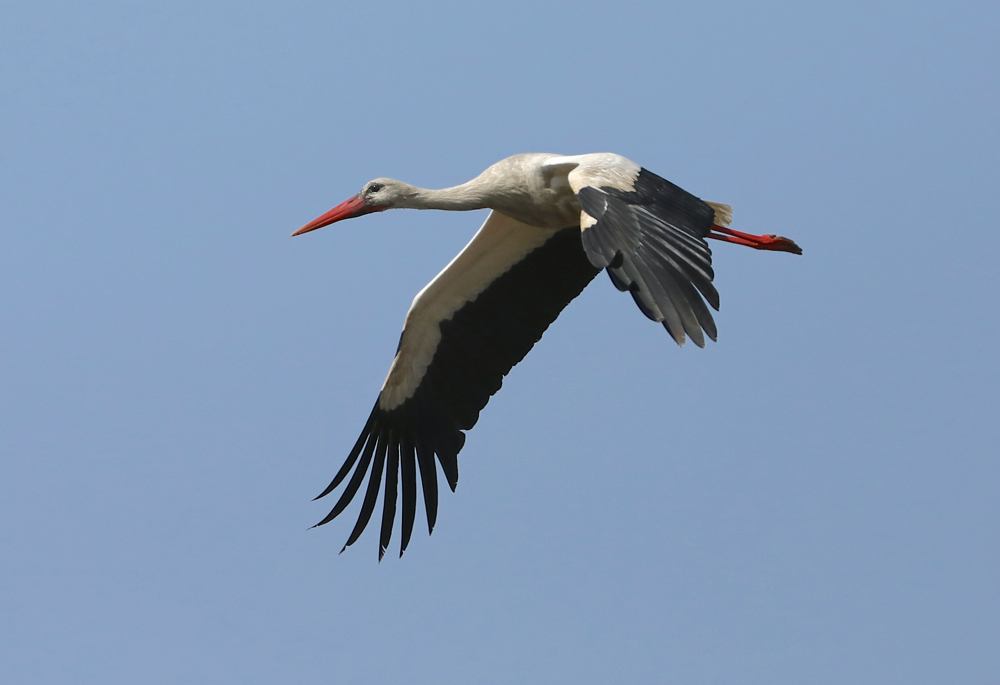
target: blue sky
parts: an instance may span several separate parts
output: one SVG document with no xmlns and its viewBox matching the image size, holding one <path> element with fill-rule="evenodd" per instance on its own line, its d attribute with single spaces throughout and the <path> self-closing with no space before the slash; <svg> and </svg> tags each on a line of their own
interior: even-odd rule
<svg viewBox="0 0 1000 685">
<path fill-rule="evenodd" d="M 0 531 L 0 678 L 17 683 L 341 682 L 348 683 L 995 683 L 1000 675 L 1000 460 L 996 195 L 1000 178 L 1000 12 L 995 3 L 868 2 L 833 3 L 252 3 L 23 3 L 6 7 L 0 29 Z M 793 236 L 806 251 L 801 258 L 713 244 L 721 306 L 718 344 L 679 349 L 602 275 L 567 309 L 488 406 L 462 452 L 459 492 L 444 494 L 434 536 L 417 529 L 405 557 L 376 563 L 377 530 L 338 557 L 358 504 L 341 521 L 309 531 L 330 505 L 308 501 L 326 486 L 360 431 L 387 371 L 410 299 L 469 239 L 484 215 L 387 211 L 290 240 L 289 233 L 382 175 L 433 188 L 462 183 L 499 158 L 525 151 L 621 153 L 705 199 L 733 204 L 736 229 Z"/>
</svg>

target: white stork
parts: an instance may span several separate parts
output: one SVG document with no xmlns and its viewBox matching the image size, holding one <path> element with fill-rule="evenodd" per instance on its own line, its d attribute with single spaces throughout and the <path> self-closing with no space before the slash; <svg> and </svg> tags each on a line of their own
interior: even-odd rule
<svg viewBox="0 0 1000 685">
<path fill-rule="evenodd" d="M 706 335 L 715 341 L 717 328 L 705 301 L 718 311 L 719 305 L 707 237 L 760 249 L 802 253 L 792 240 L 772 235 L 752 235 L 725 228 L 732 218 L 730 206 L 705 202 L 622 156 L 606 153 L 565 156 L 536 153 L 516 155 L 498 162 L 467 183 L 443 190 L 427 190 L 385 177 L 371 181 L 358 194 L 291 234 L 299 235 L 345 219 L 394 208 L 457 210 L 493 210 L 469 244 L 415 297 L 407 315 L 395 358 L 367 423 L 342 467 L 318 499 L 330 493 L 351 475 L 337 503 L 319 526 L 337 517 L 353 499 L 370 470 L 368 484 L 359 517 L 342 551 L 357 540 L 373 514 L 384 473 L 385 488 L 379 552 L 380 561 L 389 543 L 395 518 L 398 480 L 402 479 L 402 515 L 400 557 L 408 546 L 416 514 L 417 472 L 419 468 L 429 533 L 435 525 L 438 499 L 436 457 L 453 492 L 458 482 L 458 454 L 489 398 L 501 388 L 503 378 L 529 351 L 561 311 L 604 268 L 619 291 L 629 291 L 644 315 L 662 324 L 680 346 L 687 335 L 701 348 Z"/>
</svg>

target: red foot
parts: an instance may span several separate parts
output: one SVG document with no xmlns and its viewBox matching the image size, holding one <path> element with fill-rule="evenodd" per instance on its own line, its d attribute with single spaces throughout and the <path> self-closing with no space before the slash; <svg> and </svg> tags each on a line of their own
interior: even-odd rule
<svg viewBox="0 0 1000 685">
<path fill-rule="evenodd" d="M 803 250 L 793 241 L 784 237 L 773 235 L 756 235 L 745 233 L 713 224 L 712 231 L 707 237 L 723 241 L 747 246 L 755 249 L 775 251 L 783 251 L 801 255 Z"/>
</svg>

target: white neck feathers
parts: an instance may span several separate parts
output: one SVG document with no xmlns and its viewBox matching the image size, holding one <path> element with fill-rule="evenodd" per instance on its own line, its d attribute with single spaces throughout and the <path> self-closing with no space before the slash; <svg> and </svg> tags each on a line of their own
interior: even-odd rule
<svg viewBox="0 0 1000 685">
<path fill-rule="evenodd" d="M 437 190 L 426 189 L 410 186 L 404 198 L 395 204 L 396 208 L 429 209 L 460 211 L 483 209 L 488 207 L 488 194 L 476 178 L 471 181 L 454 187 Z"/>
</svg>

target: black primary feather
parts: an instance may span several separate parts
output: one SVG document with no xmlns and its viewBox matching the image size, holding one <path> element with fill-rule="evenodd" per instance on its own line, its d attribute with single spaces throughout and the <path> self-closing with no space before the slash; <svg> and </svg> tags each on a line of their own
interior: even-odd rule
<svg viewBox="0 0 1000 685">
<path fill-rule="evenodd" d="M 652 320 L 661 322 L 678 344 L 683 344 L 686 334 L 699 346 L 704 347 L 704 333 L 714 341 L 718 335 L 713 318 L 701 297 L 717 310 L 719 305 L 718 293 L 712 284 L 711 252 L 706 241 L 714 221 L 714 210 L 705 202 L 646 169 L 641 169 L 630 192 L 610 187 L 583 187 L 578 193 L 581 208 L 597 221 L 582 232 L 582 244 L 593 266 L 606 268 L 612 281 L 619 290 L 630 292 L 643 313 Z"/>
</svg>

